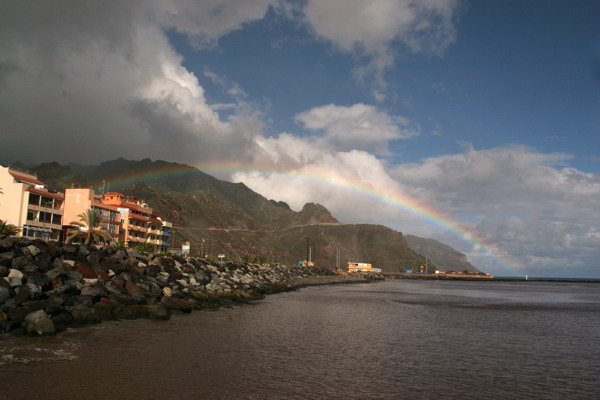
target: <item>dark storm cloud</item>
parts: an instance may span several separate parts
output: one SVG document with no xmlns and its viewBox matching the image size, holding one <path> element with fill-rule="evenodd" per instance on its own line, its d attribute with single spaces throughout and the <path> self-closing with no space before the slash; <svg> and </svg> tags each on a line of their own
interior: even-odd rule
<svg viewBox="0 0 600 400">
<path fill-rule="evenodd" d="M 223 122 L 206 102 L 203 89 L 194 75 L 181 66 L 181 56 L 169 45 L 164 29 L 175 29 L 190 36 L 197 44 L 212 43 L 221 35 L 238 28 L 249 18 L 258 18 L 265 14 L 268 1 L 244 2 L 237 14 L 222 12 L 217 25 L 213 22 L 203 25 L 201 21 L 212 21 L 213 8 L 224 9 L 235 8 L 237 1 L 228 1 L 225 6 L 218 1 L 203 2 L 201 8 L 194 2 L 157 0 L 117 2 L 91 1 L 80 2 L 66 1 L 11 1 L 0 4 L 0 104 L 0 131 L 2 138 L 0 160 L 33 163 L 52 160 L 94 163 L 120 156 L 135 158 L 148 157 L 171 159 L 192 163 L 199 158 L 223 156 L 225 146 L 230 153 L 251 147 L 250 140 L 258 123 L 251 124 L 247 129 L 235 124 L 235 117 L 230 121 Z"/>
</svg>

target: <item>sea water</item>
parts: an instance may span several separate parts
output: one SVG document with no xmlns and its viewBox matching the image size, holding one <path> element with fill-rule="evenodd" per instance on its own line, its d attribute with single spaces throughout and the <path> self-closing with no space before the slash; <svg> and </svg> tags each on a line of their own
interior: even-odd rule
<svg viewBox="0 0 600 400">
<path fill-rule="evenodd" d="M 0 340 L 0 399 L 437 399 L 600 399 L 600 285 L 592 283 L 514 282 L 464 282 L 391 280 L 380 283 L 315 287 L 270 296 L 252 305 L 214 311 L 198 311 L 163 321 L 142 320 L 113 322 L 65 332 L 46 338 L 15 338 L 3 336 Z"/>
</svg>

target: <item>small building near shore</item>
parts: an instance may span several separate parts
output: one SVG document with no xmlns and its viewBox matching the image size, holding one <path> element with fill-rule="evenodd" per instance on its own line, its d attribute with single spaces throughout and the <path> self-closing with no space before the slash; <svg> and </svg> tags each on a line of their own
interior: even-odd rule
<svg viewBox="0 0 600 400">
<path fill-rule="evenodd" d="M 349 273 L 356 272 L 381 272 L 381 268 L 373 268 L 371 264 L 369 263 L 364 263 L 348 262 L 348 271 Z"/>
</svg>

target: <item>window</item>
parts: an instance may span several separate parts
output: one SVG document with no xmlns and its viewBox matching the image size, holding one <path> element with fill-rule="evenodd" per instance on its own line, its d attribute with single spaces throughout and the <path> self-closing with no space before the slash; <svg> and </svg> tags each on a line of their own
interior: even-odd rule
<svg viewBox="0 0 600 400">
<path fill-rule="evenodd" d="M 50 213 L 44 212 L 40 212 L 39 215 L 39 222 L 46 223 L 50 223 L 51 221 L 52 214 Z"/>
<path fill-rule="evenodd" d="M 39 207 L 40 201 L 40 196 L 36 194 L 30 193 L 29 198 L 29 204 L 34 205 L 38 205 Z"/>
<path fill-rule="evenodd" d="M 53 207 L 53 199 L 48 197 L 42 196 L 41 199 L 41 205 L 42 207 L 51 208 Z"/>
<path fill-rule="evenodd" d="M 63 224 L 62 223 L 62 219 L 60 214 L 53 214 L 52 217 L 52 224 L 59 225 Z"/>
<path fill-rule="evenodd" d="M 31 221 L 35 221 L 37 216 L 37 212 L 36 211 L 28 210 L 27 215 L 27 220 Z M 26 236 L 28 235 L 23 235 Z"/>
</svg>

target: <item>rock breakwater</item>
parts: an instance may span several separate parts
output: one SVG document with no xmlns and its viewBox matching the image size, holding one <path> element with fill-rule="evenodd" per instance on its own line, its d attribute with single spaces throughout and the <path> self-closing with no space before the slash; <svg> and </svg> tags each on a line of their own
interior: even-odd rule
<svg viewBox="0 0 600 400">
<path fill-rule="evenodd" d="M 313 285 L 340 283 L 366 282 L 383 278 L 376 275 L 351 276 L 341 275 L 324 268 L 287 266 L 278 264 L 219 263 L 203 259 L 144 253 L 132 249 L 100 248 L 12 237 L 0 238 L 0 332 L 10 332 L 15 334 L 42 335 L 54 334 L 69 327 L 85 326 L 107 320 L 145 318 L 167 320 L 173 314 L 190 312 L 196 309 L 215 308 L 257 300 L 268 294 Z"/>
</svg>

